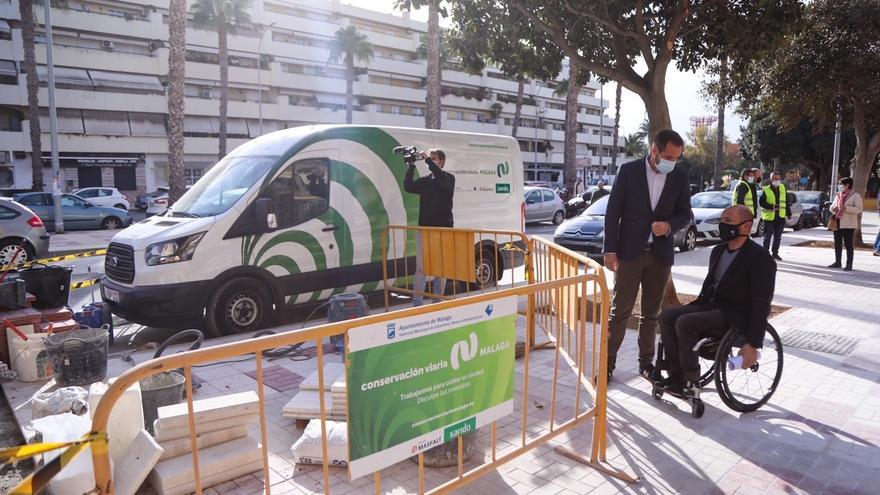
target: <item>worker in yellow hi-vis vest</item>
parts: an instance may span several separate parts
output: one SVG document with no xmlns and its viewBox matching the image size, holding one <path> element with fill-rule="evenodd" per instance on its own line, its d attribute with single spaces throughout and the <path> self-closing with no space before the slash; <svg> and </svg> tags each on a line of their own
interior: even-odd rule
<svg viewBox="0 0 880 495">
<path fill-rule="evenodd" d="M 763 187 L 763 193 L 760 199 L 760 204 L 763 210 L 761 215 L 765 226 L 763 248 L 770 250 L 775 260 L 782 261 L 779 252 L 780 243 L 786 220 L 791 214 L 787 199 L 787 193 L 785 185 L 781 182 L 781 175 L 777 170 L 771 173 L 771 183 Z"/>
<path fill-rule="evenodd" d="M 752 169 L 746 168 L 741 173 L 741 179 L 736 185 L 732 194 L 732 203 L 735 205 L 743 205 L 750 209 L 754 218 L 757 218 L 757 189 L 755 183 L 754 173 Z"/>
</svg>

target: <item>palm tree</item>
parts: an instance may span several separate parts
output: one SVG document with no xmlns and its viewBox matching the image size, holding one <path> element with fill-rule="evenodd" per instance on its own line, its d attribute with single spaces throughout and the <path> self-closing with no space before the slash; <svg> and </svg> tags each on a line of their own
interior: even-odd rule
<svg viewBox="0 0 880 495">
<path fill-rule="evenodd" d="M 183 172 L 185 100 L 184 95 L 185 69 L 185 58 L 186 0 L 169 0 L 169 33 L 168 86 L 167 92 L 168 112 L 167 123 L 168 145 L 168 177 L 170 189 L 169 197 L 171 204 L 181 197 L 185 189 Z"/>
<path fill-rule="evenodd" d="M 229 62 L 228 49 L 228 34 L 234 34 L 237 27 L 251 24 L 251 18 L 245 9 L 249 6 L 251 0 L 197 0 L 190 8 L 194 27 L 209 30 L 216 30 L 218 37 L 218 51 L 220 71 L 220 91 L 219 128 L 219 144 L 218 157 L 222 159 L 226 154 L 227 126 L 228 96 L 228 66 Z"/>
<path fill-rule="evenodd" d="M 24 52 L 24 66 L 26 74 L 26 78 L 28 105 L 28 117 L 30 130 L 31 150 L 32 184 L 32 190 L 39 191 L 44 190 L 41 150 L 41 132 L 39 116 L 39 101 L 38 97 L 39 85 L 35 56 L 35 22 L 33 12 L 33 0 L 20 0 L 19 5 Z"/>
<path fill-rule="evenodd" d="M 577 119 L 579 90 L 582 77 L 575 62 L 570 60 L 568 78 L 560 82 L 554 92 L 556 96 L 566 95 L 564 137 L 564 153 L 563 176 L 565 181 L 566 189 L 572 191 L 575 183 L 577 158 L 576 154 L 578 125 Z"/>
<path fill-rule="evenodd" d="M 337 62 L 342 57 L 346 70 L 346 124 L 352 124 L 353 100 L 353 85 L 355 74 L 355 68 L 354 63 L 356 59 L 365 63 L 369 62 L 373 55 L 373 45 L 367 41 L 366 35 L 359 33 L 356 26 L 351 25 L 336 31 L 335 38 L 331 41 L 329 61 Z"/>
<path fill-rule="evenodd" d="M 622 96 L 622 87 L 619 81 L 617 83 L 616 88 L 615 117 L 613 135 L 613 141 L 612 148 L 613 152 L 612 157 L 612 163 L 611 167 L 616 175 L 617 168 L 618 146 L 619 132 L 620 112 Z"/>
<path fill-rule="evenodd" d="M 447 17 L 447 10 L 440 6 L 443 0 L 396 0 L 395 5 L 397 9 L 409 11 L 421 9 L 427 5 L 429 12 L 428 20 L 427 55 L 426 111 L 425 116 L 427 129 L 441 129 L 441 86 L 442 82 L 441 49 L 441 36 L 439 24 L 439 16 Z"/>
<path fill-rule="evenodd" d="M 643 156 L 648 152 L 644 140 L 644 136 L 639 133 L 634 133 L 628 135 L 625 139 L 624 149 L 627 156 L 632 156 L 639 157 Z"/>
</svg>

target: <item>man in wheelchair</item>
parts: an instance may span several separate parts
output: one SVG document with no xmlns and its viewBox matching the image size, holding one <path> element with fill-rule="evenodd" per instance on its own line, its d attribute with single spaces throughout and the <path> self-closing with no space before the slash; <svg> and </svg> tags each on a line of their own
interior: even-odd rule
<svg viewBox="0 0 880 495">
<path fill-rule="evenodd" d="M 667 368 L 668 375 L 665 379 L 655 374 L 656 386 L 671 393 L 688 397 L 699 397 L 701 372 L 698 352 L 693 349 L 699 341 L 707 337 L 719 338 L 732 327 L 738 329 L 746 339 L 739 352 L 743 358 L 742 369 L 750 368 L 758 361 L 758 350 L 763 346 L 765 331 L 775 288 L 776 263 L 767 251 L 749 238 L 754 217 L 750 209 L 741 205 L 734 205 L 723 211 L 718 231 L 723 242 L 712 250 L 708 272 L 698 298 L 690 304 L 664 310 L 659 317 L 662 345 L 665 352 L 665 358 L 658 358 L 657 369 Z"/>
</svg>

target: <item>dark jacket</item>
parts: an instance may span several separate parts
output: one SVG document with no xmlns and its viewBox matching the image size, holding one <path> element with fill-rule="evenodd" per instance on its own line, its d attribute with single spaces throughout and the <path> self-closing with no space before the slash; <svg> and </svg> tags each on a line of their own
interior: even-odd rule
<svg viewBox="0 0 880 495">
<path fill-rule="evenodd" d="M 455 186 L 455 176 L 440 169 L 432 159 L 428 158 L 425 160 L 428 165 L 431 175 L 414 180 L 415 166 L 409 166 L 406 172 L 404 180 L 404 191 L 420 195 L 419 210 L 419 226 L 453 227 L 453 198 Z"/>
<path fill-rule="evenodd" d="M 688 224 L 692 216 L 689 187 L 687 173 L 678 166 L 667 175 L 666 181 L 656 209 L 652 211 L 647 179 L 645 158 L 621 165 L 611 191 L 605 217 L 605 228 L 604 251 L 608 253 L 616 253 L 619 260 L 627 261 L 638 258 L 646 247 L 651 231 L 651 224 L 656 221 L 665 221 L 671 225 L 672 232 L 666 236 L 654 238 L 653 249 L 658 261 L 665 265 L 672 265 L 674 261 L 674 232 L 682 229 Z"/>
<path fill-rule="evenodd" d="M 775 288 L 776 263 L 767 251 L 750 239 L 743 246 L 740 252 L 732 262 L 717 288 L 713 288 L 715 284 L 715 266 L 728 243 L 723 243 L 714 247 L 710 255 L 709 271 L 704 281 L 700 295 L 692 304 L 705 304 L 714 303 L 723 313 L 728 322 L 745 336 L 749 344 L 756 348 L 762 347 L 767 323 Z"/>
</svg>

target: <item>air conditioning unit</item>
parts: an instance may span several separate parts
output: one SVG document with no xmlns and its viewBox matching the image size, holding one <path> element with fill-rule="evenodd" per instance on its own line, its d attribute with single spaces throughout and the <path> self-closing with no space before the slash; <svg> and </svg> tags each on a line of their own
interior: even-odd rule
<svg viewBox="0 0 880 495">
<path fill-rule="evenodd" d="M 9 151 L 0 151 L 0 164 L 4 164 L 9 163 L 12 161 L 13 152 Z"/>
<path fill-rule="evenodd" d="M 199 90 L 199 97 L 205 99 L 211 99 L 212 95 L 210 89 L 204 88 Z"/>
<path fill-rule="evenodd" d="M 102 39 L 101 44 L 102 49 L 106 50 L 111 51 L 114 49 L 114 43 L 111 41 L 107 40 L 103 40 Z"/>
<path fill-rule="evenodd" d="M 161 40 L 151 40 L 149 43 L 149 50 L 154 51 L 165 46 L 165 43 Z"/>
<path fill-rule="evenodd" d="M 237 57 L 229 57 L 229 65 L 236 66 L 240 66 L 241 64 L 241 62 L 239 58 Z"/>
</svg>

